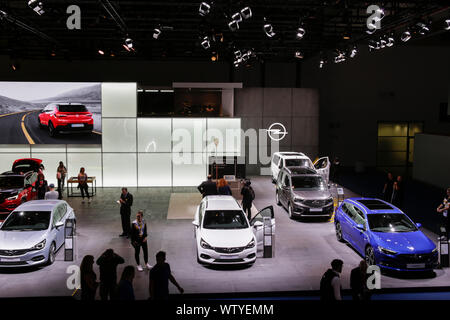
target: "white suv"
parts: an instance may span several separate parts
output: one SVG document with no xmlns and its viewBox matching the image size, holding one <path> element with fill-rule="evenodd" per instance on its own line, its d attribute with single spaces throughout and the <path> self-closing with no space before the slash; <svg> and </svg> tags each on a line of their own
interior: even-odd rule
<svg viewBox="0 0 450 320">
<path fill-rule="evenodd" d="M 201 202 L 197 209 L 193 223 L 195 227 L 194 234 L 196 239 L 197 251 L 197 261 L 202 264 L 250 264 L 255 262 L 258 245 L 263 245 L 263 237 L 264 217 L 270 218 L 273 234 L 275 229 L 275 223 L 273 207 L 269 206 L 262 210 L 254 217 L 249 221 L 237 201 L 231 196 L 207 196 Z"/>
</svg>

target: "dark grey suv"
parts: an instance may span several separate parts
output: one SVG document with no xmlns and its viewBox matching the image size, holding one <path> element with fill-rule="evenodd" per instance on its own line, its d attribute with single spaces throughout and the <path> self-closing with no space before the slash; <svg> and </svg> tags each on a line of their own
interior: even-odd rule
<svg viewBox="0 0 450 320">
<path fill-rule="evenodd" d="M 331 217 L 333 213 L 333 198 L 326 184 L 321 175 L 317 174 L 315 170 L 303 167 L 285 167 L 280 172 L 276 184 L 276 203 L 287 208 L 290 218 L 299 217 Z"/>
</svg>

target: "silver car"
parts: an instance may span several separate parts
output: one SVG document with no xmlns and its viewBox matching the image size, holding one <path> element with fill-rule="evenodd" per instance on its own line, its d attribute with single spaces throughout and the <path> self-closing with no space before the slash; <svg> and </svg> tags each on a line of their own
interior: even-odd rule
<svg viewBox="0 0 450 320">
<path fill-rule="evenodd" d="M 75 215 L 73 209 L 64 200 L 36 200 L 23 203 L 19 206 L 9 215 L 0 228 L 0 267 L 10 267 L 33 266 L 44 264 L 52 264 L 55 260 L 56 253 L 60 247 L 64 244 L 65 238 L 64 230 L 66 219 L 75 219 Z"/>
</svg>

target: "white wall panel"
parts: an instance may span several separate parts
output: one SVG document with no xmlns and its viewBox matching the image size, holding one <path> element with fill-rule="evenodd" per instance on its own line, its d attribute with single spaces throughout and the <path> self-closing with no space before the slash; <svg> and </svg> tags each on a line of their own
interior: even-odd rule
<svg viewBox="0 0 450 320">
<path fill-rule="evenodd" d="M 45 144 L 34 144 L 36 145 L 31 145 L 31 152 L 33 157 L 35 153 L 65 153 L 66 151 L 66 145 L 62 144 L 61 145 Z"/>
<path fill-rule="evenodd" d="M 170 153 L 139 153 L 138 156 L 138 186 L 146 187 L 149 186 L 172 186 L 172 164 L 171 166 L 172 154 Z"/>
<path fill-rule="evenodd" d="M 172 123 L 172 118 L 161 118 L 157 119 L 153 118 L 137 118 L 138 134 L 138 152 L 171 152 L 171 139 L 172 135 L 171 131 Z"/>
<path fill-rule="evenodd" d="M 59 164 L 59 161 L 63 161 L 67 168 L 66 156 L 66 152 L 62 153 L 33 153 L 33 158 L 37 158 L 42 160 L 45 168 L 44 173 L 46 181 L 47 179 L 48 184 L 53 183 L 56 187 L 57 185 L 56 171 Z"/>
<path fill-rule="evenodd" d="M 137 117 L 137 87 L 136 83 L 102 83 L 102 117 Z"/>
<path fill-rule="evenodd" d="M 102 123 L 103 131 L 103 152 L 136 152 L 136 119 L 122 119 L 112 118 L 110 119 L 103 119 L 103 125 Z"/>
<path fill-rule="evenodd" d="M 18 144 L 0 144 L 0 153 L 8 152 L 17 153 L 25 153 L 30 152 L 30 145 Z"/>
<path fill-rule="evenodd" d="M 67 163 L 66 167 L 68 171 L 68 177 L 77 176 L 81 167 L 84 167 L 86 172 L 88 176 L 96 176 L 97 186 L 102 186 L 102 160 L 101 153 L 67 153 Z"/>
<path fill-rule="evenodd" d="M 205 134 L 206 128 L 206 119 L 202 118 L 173 118 L 173 131 L 172 135 L 173 145 L 173 152 L 204 152 L 205 146 L 205 142 L 204 140 L 206 136 Z"/>
<path fill-rule="evenodd" d="M 173 182 L 173 186 L 196 186 L 205 180 L 207 169 L 206 158 L 205 154 L 199 153 L 195 154 L 191 153 L 192 154 L 184 154 L 183 157 L 186 161 L 179 161 L 182 159 L 180 155 L 176 154 L 172 155 L 173 176 L 172 180 Z"/>
<path fill-rule="evenodd" d="M 67 145 L 67 152 L 79 153 L 83 153 L 85 152 L 90 153 L 94 153 L 101 152 L 101 145 Z"/>
<path fill-rule="evenodd" d="M 103 175 L 104 173 L 103 183 L 105 187 L 132 187 L 137 186 L 137 157 L 136 153 L 103 153 Z"/>
<path fill-rule="evenodd" d="M 234 118 L 207 118 L 207 148 L 208 152 L 215 153 L 217 149 L 217 153 L 240 153 L 241 131 L 241 120 Z M 217 142 L 217 147 L 214 142 L 215 141 Z"/>
<path fill-rule="evenodd" d="M 15 160 L 22 158 L 26 158 L 30 157 L 30 153 L 0 153 L 0 173 L 5 171 L 9 171 L 12 169 L 12 165 Z"/>
</svg>

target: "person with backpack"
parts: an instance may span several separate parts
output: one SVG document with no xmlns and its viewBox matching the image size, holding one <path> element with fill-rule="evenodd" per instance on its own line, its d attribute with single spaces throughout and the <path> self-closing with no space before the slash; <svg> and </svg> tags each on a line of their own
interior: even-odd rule
<svg viewBox="0 0 450 320">
<path fill-rule="evenodd" d="M 342 271 L 343 265 L 343 261 L 339 259 L 334 259 L 331 263 L 331 268 L 326 271 L 322 277 L 320 283 L 320 299 L 323 301 L 333 301 L 342 300 L 341 286 L 340 275 Z"/>
<path fill-rule="evenodd" d="M 246 180 L 244 186 L 241 190 L 242 200 L 242 207 L 245 213 L 247 213 L 248 220 L 251 220 L 251 213 L 252 203 L 255 198 L 255 193 L 252 187 L 251 188 L 251 184 L 250 180 Z"/>
</svg>

